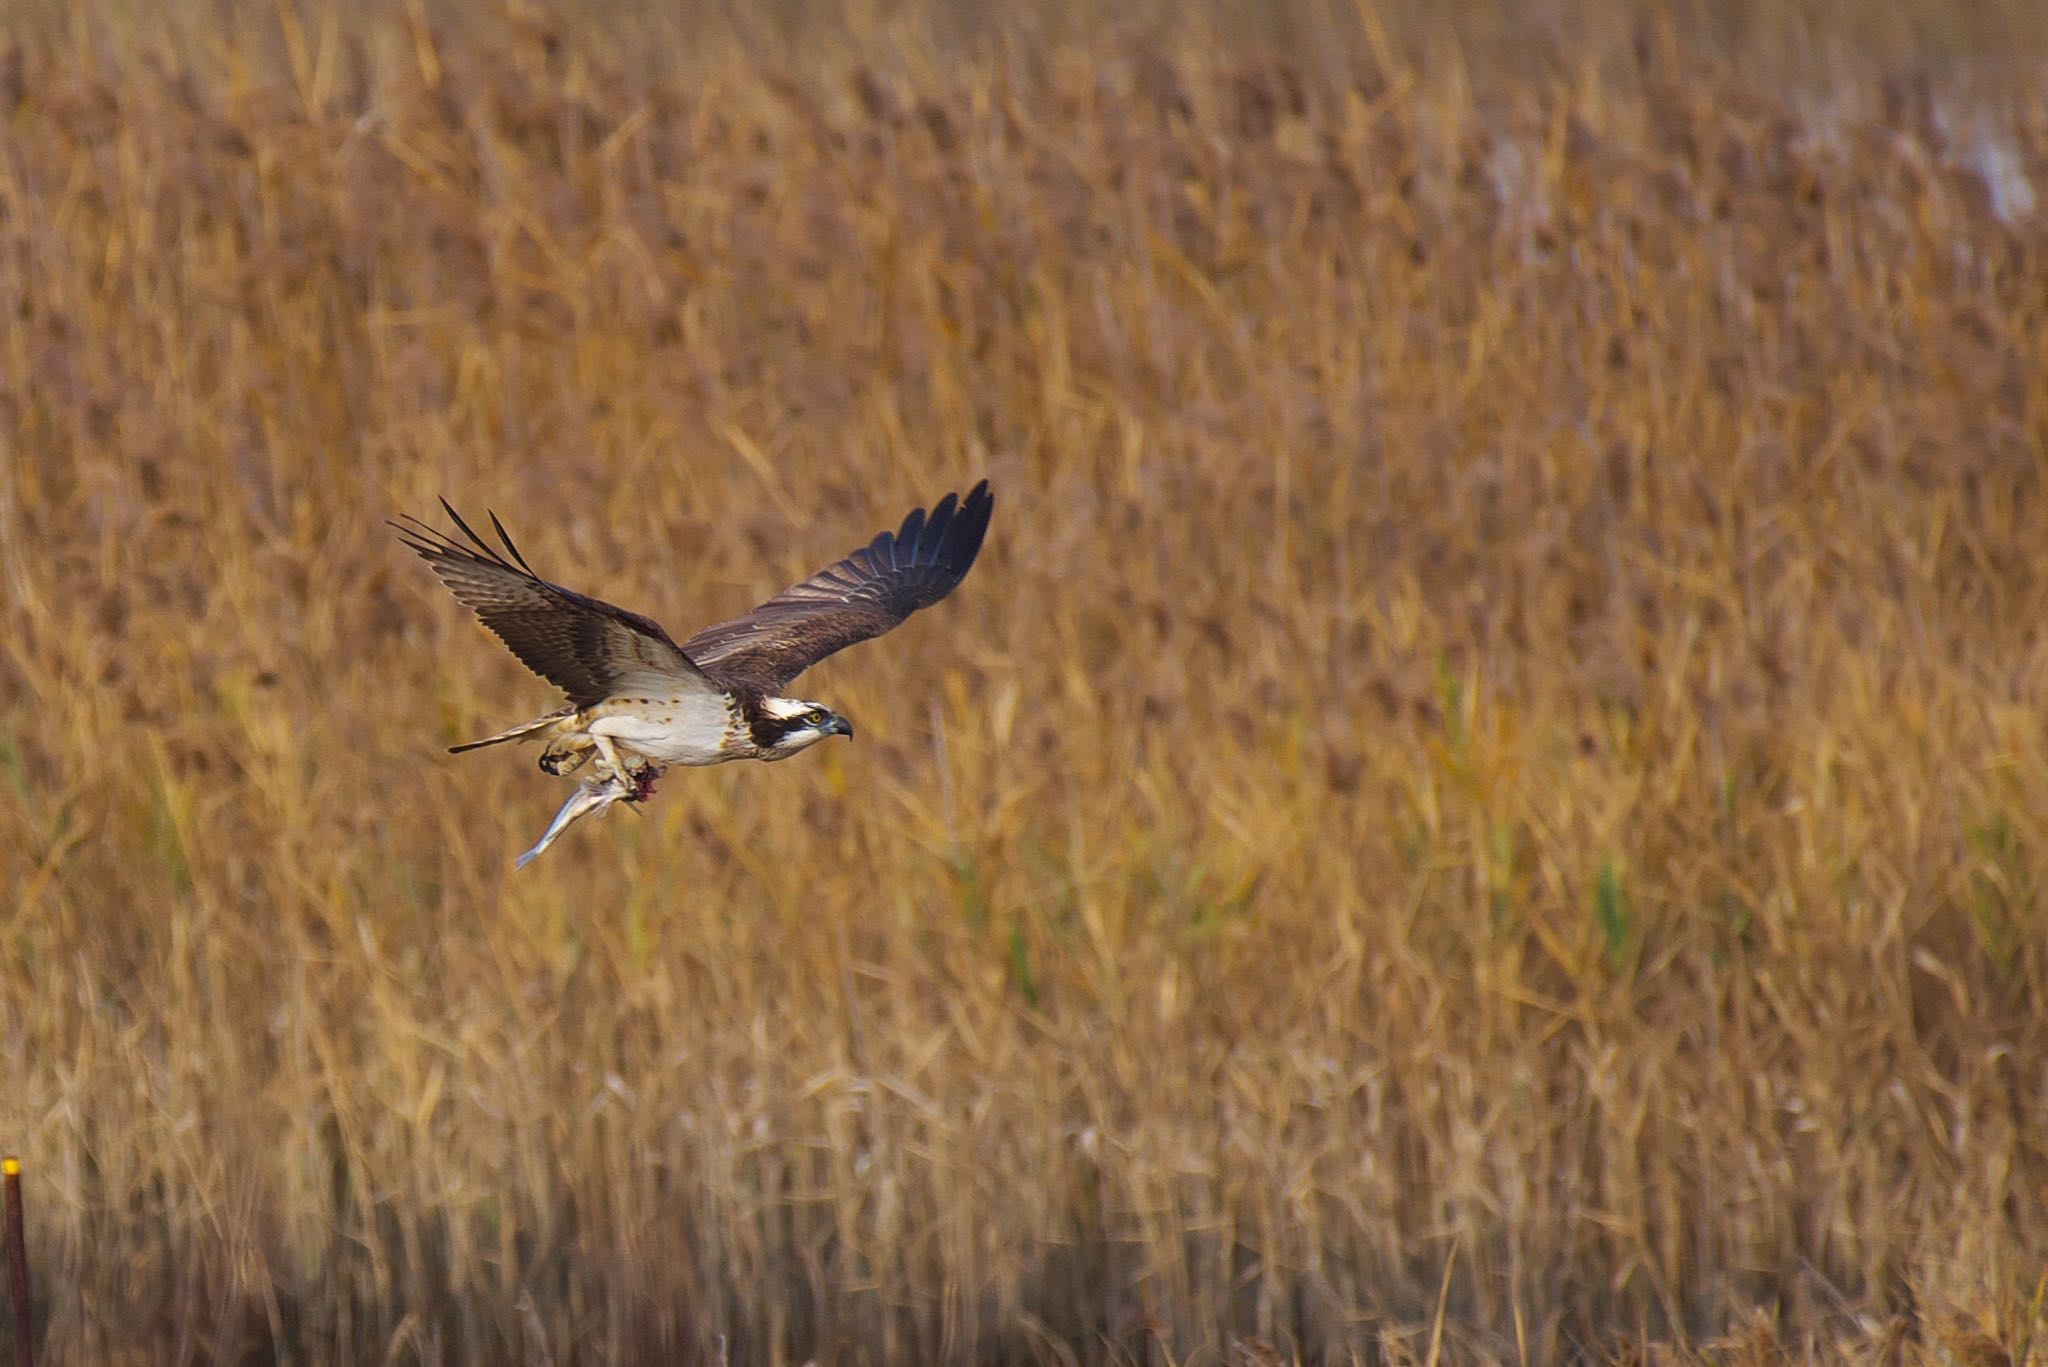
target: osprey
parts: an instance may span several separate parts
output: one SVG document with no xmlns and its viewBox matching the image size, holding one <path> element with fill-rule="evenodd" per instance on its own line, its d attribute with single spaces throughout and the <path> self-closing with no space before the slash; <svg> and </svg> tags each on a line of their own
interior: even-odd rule
<svg viewBox="0 0 2048 1367">
<path fill-rule="evenodd" d="M 527 667 L 565 692 L 567 707 L 449 752 L 459 753 L 512 740 L 545 739 L 539 767 L 551 774 L 568 774 L 596 756 L 599 785 L 585 785 L 600 808 L 613 798 L 642 802 L 666 764 L 705 765 L 740 759 L 781 760 L 833 735 L 853 736 L 853 724 L 820 702 L 783 696 L 781 690 L 807 667 L 848 646 L 883 633 L 952 592 L 976 560 L 990 520 L 994 498 L 983 479 L 962 500 L 950 492 L 929 510 L 914 509 L 894 533 L 883 531 L 865 546 L 731 620 L 705 628 L 679 645 L 654 620 L 545 580 L 533 572 L 494 514 L 490 516 L 503 553 L 482 539 L 444 498 L 441 503 L 468 545 L 413 518 L 393 525 L 443 582 Z"/>
</svg>

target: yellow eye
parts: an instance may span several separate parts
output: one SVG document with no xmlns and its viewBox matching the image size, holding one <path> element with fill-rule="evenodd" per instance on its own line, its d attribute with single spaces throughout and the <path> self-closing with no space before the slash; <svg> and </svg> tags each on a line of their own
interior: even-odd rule
<svg viewBox="0 0 2048 1367">
<path fill-rule="evenodd" d="M 804 721 L 813 727 L 822 725 L 828 720 L 828 714 L 824 709 L 814 708 L 805 714 Z"/>
</svg>

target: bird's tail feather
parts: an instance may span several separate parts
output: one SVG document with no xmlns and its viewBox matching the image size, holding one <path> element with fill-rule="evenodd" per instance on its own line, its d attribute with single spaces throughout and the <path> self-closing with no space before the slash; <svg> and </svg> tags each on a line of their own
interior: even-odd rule
<svg viewBox="0 0 2048 1367">
<path fill-rule="evenodd" d="M 449 754 L 458 754 L 509 741 L 527 738 L 550 727 L 571 713 L 566 709 L 533 720 L 480 740 L 449 747 Z"/>
</svg>

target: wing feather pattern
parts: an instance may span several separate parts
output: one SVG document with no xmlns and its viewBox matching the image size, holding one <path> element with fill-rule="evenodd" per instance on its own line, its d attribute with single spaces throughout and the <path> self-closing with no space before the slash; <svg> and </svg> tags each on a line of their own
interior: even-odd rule
<svg viewBox="0 0 2048 1367">
<path fill-rule="evenodd" d="M 715 680 L 734 687 L 776 692 L 807 668 L 839 650 L 892 629 L 917 610 L 942 600 L 960 583 L 976 559 L 989 524 L 994 499 L 984 479 L 962 499 L 950 492 L 929 510 L 915 508 L 894 533 L 883 531 L 865 546 L 730 621 L 704 629 L 684 643 L 681 650 Z"/>
<path fill-rule="evenodd" d="M 469 544 L 462 543 L 414 518 L 394 524 L 406 546 L 426 561 L 445 585 L 532 671 L 561 688 L 576 708 L 590 707 L 613 695 L 643 693 L 659 695 L 719 691 L 659 624 L 648 618 L 546 581 L 534 573 L 493 513 L 490 520 L 505 550 L 495 550 L 443 499 L 441 504 Z"/>
</svg>

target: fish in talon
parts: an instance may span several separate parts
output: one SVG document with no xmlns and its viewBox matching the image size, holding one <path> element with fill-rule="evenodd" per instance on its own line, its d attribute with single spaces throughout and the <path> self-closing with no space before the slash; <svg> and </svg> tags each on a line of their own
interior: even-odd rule
<svg viewBox="0 0 2048 1367">
<path fill-rule="evenodd" d="M 568 797 L 539 841 L 515 861 L 515 868 L 523 868 L 547 849 L 568 827 L 581 818 L 603 810 L 619 800 L 641 801 L 642 782 L 651 787 L 651 779 L 640 781 L 626 779 L 616 775 L 602 780 L 584 780 Z"/>
</svg>

